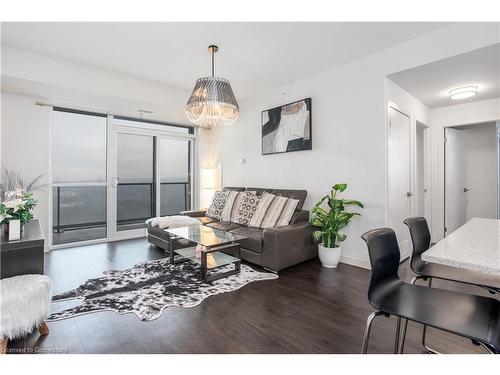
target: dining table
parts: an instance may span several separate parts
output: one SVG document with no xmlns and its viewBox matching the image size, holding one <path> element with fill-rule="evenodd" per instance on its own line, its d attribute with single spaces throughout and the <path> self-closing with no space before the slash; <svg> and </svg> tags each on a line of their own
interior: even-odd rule
<svg viewBox="0 0 500 375">
<path fill-rule="evenodd" d="M 436 263 L 476 272 L 487 275 L 488 279 L 492 281 L 492 287 L 498 287 L 500 284 L 500 220 L 496 219 L 478 218 L 473 218 L 460 227 L 435 244 L 422 254 L 422 260 L 432 263 Z"/>
</svg>

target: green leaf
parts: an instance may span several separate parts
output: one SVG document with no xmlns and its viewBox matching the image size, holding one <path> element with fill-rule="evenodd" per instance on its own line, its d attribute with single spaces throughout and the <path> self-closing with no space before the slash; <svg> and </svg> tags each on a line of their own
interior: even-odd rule
<svg viewBox="0 0 500 375">
<path fill-rule="evenodd" d="M 313 234 L 313 239 L 316 241 L 320 241 L 323 236 L 323 232 L 319 231 L 314 231 Z"/>
<path fill-rule="evenodd" d="M 336 184 L 333 186 L 333 190 L 343 192 L 347 189 L 347 184 L 345 183 L 338 183 L 340 184 Z"/>
<path fill-rule="evenodd" d="M 356 200 L 346 199 L 342 200 L 342 201 L 345 206 L 352 205 L 354 205 L 359 207 L 364 208 L 364 205 L 360 202 Z"/>
</svg>

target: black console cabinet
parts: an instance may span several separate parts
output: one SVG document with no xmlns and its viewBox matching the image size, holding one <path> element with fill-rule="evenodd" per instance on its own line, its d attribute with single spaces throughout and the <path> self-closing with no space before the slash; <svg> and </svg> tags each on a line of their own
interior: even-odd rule
<svg viewBox="0 0 500 375">
<path fill-rule="evenodd" d="M 25 274 L 44 274 L 44 240 L 40 225 L 38 220 L 32 220 L 24 225 L 20 240 L 8 241 L 8 234 L 4 233 L 3 228 L 1 228 L 0 263 L 0 278 L 5 278 Z"/>
</svg>

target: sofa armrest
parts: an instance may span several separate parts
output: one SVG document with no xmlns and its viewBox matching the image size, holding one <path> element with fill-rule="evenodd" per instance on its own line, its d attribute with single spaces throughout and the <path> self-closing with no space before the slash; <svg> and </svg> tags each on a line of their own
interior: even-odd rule
<svg viewBox="0 0 500 375">
<path fill-rule="evenodd" d="M 192 210 L 188 211 L 181 211 L 179 214 L 179 215 L 193 217 L 204 217 L 206 213 L 206 210 Z"/>
<path fill-rule="evenodd" d="M 309 222 L 309 211 L 305 210 L 298 210 L 296 211 L 295 211 L 290 221 L 290 224 L 293 224 L 301 222 Z"/>
<path fill-rule="evenodd" d="M 301 222 L 284 226 L 264 229 L 263 238 L 263 266 L 273 271 L 277 272 L 283 269 L 316 257 L 317 255 L 317 245 L 313 242 L 312 233 L 314 229 L 308 222 Z"/>
</svg>

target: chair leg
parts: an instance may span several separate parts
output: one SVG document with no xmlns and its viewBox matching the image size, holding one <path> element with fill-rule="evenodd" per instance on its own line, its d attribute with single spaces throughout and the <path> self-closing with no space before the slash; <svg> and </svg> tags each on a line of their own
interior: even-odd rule
<svg viewBox="0 0 500 375">
<path fill-rule="evenodd" d="M 422 345 L 426 351 L 430 354 L 442 354 L 426 345 L 426 329 L 427 329 L 426 325 L 423 325 L 423 326 Z M 432 279 L 433 278 L 429 277 L 428 288 L 432 287 Z"/>
<path fill-rule="evenodd" d="M 402 333 L 401 340 L 398 353 L 401 354 L 404 352 L 404 348 L 407 330 L 408 321 L 407 319 L 403 319 L 402 322 Z M 415 284 L 417 280 L 421 279 L 423 277 L 421 276 L 416 276 L 412 278 L 410 282 L 411 284 Z"/>
<path fill-rule="evenodd" d="M 482 343 L 479 343 L 479 345 L 485 349 L 489 354 L 496 354 L 489 346 Z"/>
<path fill-rule="evenodd" d="M 0 339 L 0 354 L 5 354 L 7 349 L 8 339 L 6 336 Z"/>
<path fill-rule="evenodd" d="M 49 333 L 49 329 L 46 323 L 45 322 L 41 322 L 43 323 L 40 323 L 38 328 L 40 335 L 45 335 Z"/>
<path fill-rule="evenodd" d="M 380 311 L 375 311 L 368 316 L 366 325 L 363 338 L 362 349 L 361 354 L 366 354 L 368 346 L 370 334 L 371 332 L 371 328 L 374 318 L 380 315 L 383 315 L 384 313 Z"/>
<path fill-rule="evenodd" d="M 394 348 L 394 354 L 399 354 L 399 342 L 401 326 L 401 317 L 398 317 L 397 320 L 396 330 Z M 407 321 L 406 318 L 405 321 Z"/>
<path fill-rule="evenodd" d="M 426 337 L 426 332 L 427 328 L 426 325 L 423 325 L 422 345 L 427 352 L 431 354 L 440 354 L 440 353 L 433 349 L 427 346 L 425 341 Z M 403 327 L 402 338 L 399 352 L 402 353 L 404 349 L 407 327 L 407 321 L 403 321 Z M 411 284 L 415 284 L 417 280 L 418 280 L 424 277 L 421 276 L 415 276 L 410 282 Z M 432 278 L 428 276 L 428 287 L 432 287 Z"/>
<path fill-rule="evenodd" d="M 407 319 L 403 319 L 402 324 L 402 333 L 400 345 L 398 354 L 403 354 L 406 336 L 408 321 Z"/>
</svg>

